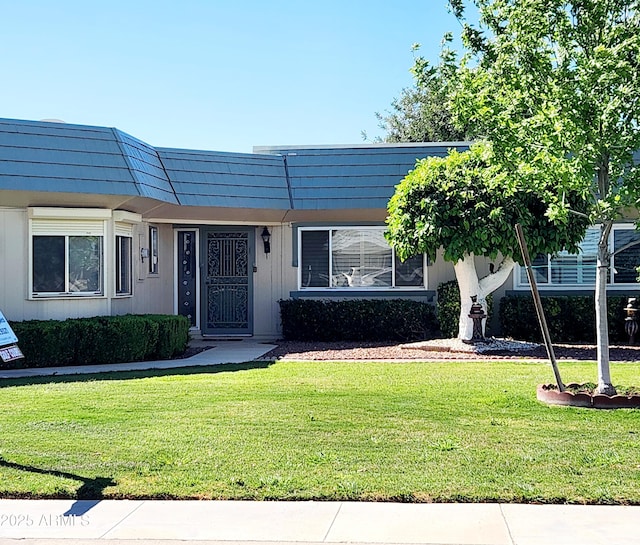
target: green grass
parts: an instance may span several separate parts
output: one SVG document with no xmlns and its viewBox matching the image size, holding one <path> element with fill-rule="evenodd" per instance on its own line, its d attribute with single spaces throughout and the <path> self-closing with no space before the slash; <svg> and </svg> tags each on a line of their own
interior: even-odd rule
<svg viewBox="0 0 640 545">
<path fill-rule="evenodd" d="M 640 503 L 640 410 L 599 411 L 590 409 L 545 406 L 535 399 L 535 385 L 553 380 L 548 364 L 492 361 L 475 363 L 379 363 L 285 362 L 176 371 L 12 380 L 0 381 L 0 497 L 322 499 L 421 501 L 487 501 Z M 564 382 L 584 382 L 594 377 L 594 363 L 561 363 Z M 615 383 L 639 383 L 640 363 L 612 364 Z"/>
</svg>

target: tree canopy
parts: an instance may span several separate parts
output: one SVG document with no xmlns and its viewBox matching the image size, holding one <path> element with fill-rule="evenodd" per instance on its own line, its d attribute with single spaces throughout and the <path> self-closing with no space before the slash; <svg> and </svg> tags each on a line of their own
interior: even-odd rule
<svg viewBox="0 0 640 545">
<path fill-rule="evenodd" d="M 415 80 L 414 85 L 403 89 L 399 96 L 392 100 L 391 108 L 383 113 L 375 112 L 379 125 L 386 133 L 379 141 L 390 142 L 445 142 L 468 141 L 476 136 L 473 125 L 462 123 L 460 119 L 455 125 L 448 98 L 448 90 L 450 83 L 447 78 L 451 75 L 451 70 L 443 70 L 447 64 L 434 65 L 418 55 L 411 70 Z M 412 47 L 414 54 L 420 49 L 420 44 L 415 43 Z"/>
<path fill-rule="evenodd" d="M 514 226 L 519 222 L 528 233 L 528 241 L 532 253 L 552 253 L 562 250 L 577 251 L 589 222 L 585 214 L 577 216 L 570 221 L 552 220 L 546 215 L 548 204 L 544 199 L 545 194 L 521 184 L 518 176 L 508 172 L 493 164 L 491 147 L 483 142 L 472 145 L 466 152 L 450 151 L 446 157 L 430 157 L 419 161 L 414 169 L 399 184 L 388 206 L 388 236 L 399 256 L 404 259 L 417 253 L 426 253 L 432 261 L 441 247 L 444 252 L 444 259 L 454 263 L 471 254 L 495 258 L 499 253 L 521 262 Z M 577 193 L 566 193 L 567 202 L 576 210 L 585 211 L 585 202 Z"/>
<path fill-rule="evenodd" d="M 570 211 L 562 193 L 568 188 L 580 191 L 593 205 L 593 221 L 617 218 L 622 207 L 634 203 L 640 172 L 632 157 L 640 145 L 640 24 L 638 0 L 474 0 L 480 14 L 479 26 L 464 23 L 463 40 L 468 52 L 459 62 L 449 52 L 443 69 L 449 73 L 450 109 L 456 122 L 463 125 L 473 124 L 493 145 L 496 160 L 509 168 L 517 169 L 530 185 L 548 184 L 550 174 L 555 178 L 555 199 L 550 206 L 551 215 L 567 215 Z M 450 0 L 454 11 L 463 18 L 466 1 Z"/>
<path fill-rule="evenodd" d="M 381 140 L 385 142 L 450 142 L 467 140 L 471 136 L 468 131 L 459 129 L 454 126 L 451 113 L 448 109 L 444 85 L 438 80 L 431 80 L 428 85 L 416 85 L 403 89 L 399 96 L 392 101 L 391 108 L 383 113 L 376 113 L 380 128 L 384 130 L 386 134 Z"/>
<path fill-rule="evenodd" d="M 472 337 L 472 322 L 469 318 L 472 297 L 485 306 L 486 297 L 506 281 L 520 255 L 514 225 L 519 222 L 527 231 L 532 253 L 553 253 L 564 249 L 576 250 L 590 221 L 584 212 L 569 222 L 561 218 L 551 219 L 547 214 L 546 191 L 537 191 L 522 183 L 517 173 L 505 170 L 493 162 L 491 146 L 486 142 L 478 142 L 462 153 L 451 149 L 446 157 L 430 157 L 419 161 L 414 169 L 402 180 L 388 204 L 387 237 L 400 258 L 404 259 L 416 253 L 426 253 L 432 261 L 441 247 L 444 251 L 444 259 L 453 263 L 460 293 L 461 306 L 458 337 L 464 340 Z M 475 255 L 496 259 L 499 253 L 502 259 L 497 268 L 491 267 L 488 275 L 480 280 L 475 263 Z M 564 195 L 571 206 L 578 211 L 589 204 L 572 190 Z"/>
<path fill-rule="evenodd" d="M 615 393 L 609 374 L 606 286 L 610 259 L 608 240 L 613 220 L 619 218 L 625 206 L 636 204 L 639 192 L 640 170 L 633 159 L 640 146 L 640 0 L 449 0 L 453 11 L 464 24 L 463 41 L 467 52 L 459 61 L 451 50 L 445 50 L 442 60 L 454 122 L 465 126 L 472 123 L 492 143 L 494 153 L 492 161 L 508 171 L 516 172 L 523 186 L 546 193 L 547 217 L 564 221 L 576 217 L 568 193 L 576 192 L 590 205 L 590 219 L 601 227 L 596 268 L 596 286 L 595 290 L 599 393 Z M 479 23 L 475 26 L 464 22 L 465 8 L 472 5 L 479 9 Z M 418 59 L 415 70 L 425 66 L 427 77 L 431 74 L 428 64 Z"/>
</svg>

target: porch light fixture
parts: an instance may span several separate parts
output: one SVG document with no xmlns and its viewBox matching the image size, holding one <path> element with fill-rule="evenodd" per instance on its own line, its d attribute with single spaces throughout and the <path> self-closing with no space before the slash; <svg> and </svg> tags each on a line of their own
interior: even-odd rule
<svg viewBox="0 0 640 545">
<path fill-rule="evenodd" d="M 269 254 L 271 250 L 270 245 L 271 234 L 266 226 L 262 229 L 261 237 L 263 241 L 264 248 L 264 252 L 265 254 Z"/>
</svg>

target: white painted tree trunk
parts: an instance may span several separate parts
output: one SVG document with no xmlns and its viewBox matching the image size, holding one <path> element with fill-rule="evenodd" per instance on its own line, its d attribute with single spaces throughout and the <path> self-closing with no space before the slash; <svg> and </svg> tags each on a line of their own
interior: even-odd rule
<svg viewBox="0 0 640 545">
<path fill-rule="evenodd" d="M 472 339 L 473 332 L 473 321 L 469 316 L 472 303 L 471 297 L 476 296 L 484 311 L 487 312 L 486 297 L 504 283 L 509 276 L 514 267 L 515 263 L 511 257 L 505 258 L 497 269 L 486 277 L 479 280 L 475 264 L 475 256 L 467 253 L 462 259 L 455 263 L 454 268 L 459 289 L 461 304 L 461 311 L 459 319 L 459 325 L 458 338 L 464 340 Z M 485 327 L 485 320 L 482 325 L 484 333 Z"/>
<path fill-rule="evenodd" d="M 609 341 L 607 313 L 607 297 L 606 293 L 607 277 L 610 261 L 610 256 L 608 246 L 608 238 L 611 228 L 611 221 L 601 224 L 601 232 L 598 246 L 595 295 L 597 365 L 598 377 L 598 393 L 609 395 L 615 395 L 616 391 L 611 381 L 609 351 Z"/>
</svg>

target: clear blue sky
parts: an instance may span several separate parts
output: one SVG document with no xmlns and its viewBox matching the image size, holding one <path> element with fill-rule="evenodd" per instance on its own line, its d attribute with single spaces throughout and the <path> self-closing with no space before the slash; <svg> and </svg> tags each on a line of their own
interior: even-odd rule
<svg viewBox="0 0 640 545">
<path fill-rule="evenodd" d="M 402 88 L 411 85 L 412 43 L 422 43 L 422 54 L 435 62 L 444 31 L 459 31 L 459 25 L 446 9 L 446 0 L 318 0 L 312 1 L 270 0 L 58 0 L 2 1 L 0 117 L 37 120 L 55 118 L 71 123 L 116 127 L 152 145 L 209 150 L 251 152 L 253 145 L 362 143 L 361 131 L 366 131 L 370 139 L 381 134 L 374 112 L 386 110 Z"/>
</svg>

